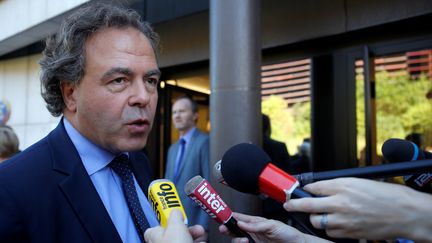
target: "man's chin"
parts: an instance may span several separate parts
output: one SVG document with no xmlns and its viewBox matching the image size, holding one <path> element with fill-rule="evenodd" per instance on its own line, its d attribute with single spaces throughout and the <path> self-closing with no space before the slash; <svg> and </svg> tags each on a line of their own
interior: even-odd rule
<svg viewBox="0 0 432 243">
<path fill-rule="evenodd" d="M 129 143 L 119 144 L 117 147 L 117 149 L 121 152 L 131 152 L 143 150 L 146 145 L 146 142 L 143 142 L 142 140 L 134 143 Z M 142 139 L 145 140 L 147 139 Z"/>
</svg>

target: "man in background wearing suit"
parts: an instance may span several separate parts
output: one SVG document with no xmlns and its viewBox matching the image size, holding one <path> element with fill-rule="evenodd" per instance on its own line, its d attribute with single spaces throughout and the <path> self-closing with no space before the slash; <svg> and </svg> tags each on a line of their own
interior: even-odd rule
<svg viewBox="0 0 432 243">
<path fill-rule="evenodd" d="M 263 145 L 263 150 L 268 154 L 272 161 L 274 165 L 288 173 L 290 173 L 290 157 L 287 149 L 285 143 L 280 142 L 275 140 L 271 138 L 271 123 L 270 118 L 266 115 L 262 113 Z M 282 205 L 278 202 L 270 198 L 268 198 L 263 201 L 263 216 L 267 218 L 274 219 L 281 221 L 285 223 L 288 221 L 288 213 L 283 209 Z"/>
<path fill-rule="evenodd" d="M 202 225 L 208 232 L 208 226 L 209 216 L 194 202 L 184 193 L 184 187 L 188 180 L 197 175 L 201 175 L 205 179 L 209 180 L 210 176 L 209 159 L 209 137 L 207 134 L 200 132 L 196 125 L 198 118 L 198 106 L 194 100 L 187 96 L 182 96 L 174 102 L 172 109 L 172 117 L 175 128 L 179 131 L 180 139 L 169 147 L 166 167 L 165 178 L 172 180 L 175 184 L 184 207 L 190 224 L 197 224 Z"/>
<path fill-rule="evenodd" d="M 64 115 L 57 127 L 47 136 L 16 156 L 0 165 L 0 242 L 144 242 L 143 233 L 149 227 L 159 225 L 146 197 L 146 193 L 151 177 L 147 157 L 140 151 L 146 144 L 147 138 L 153 123 L 158 97 L 157 88 L 160 76 L 156 56 L 158 38 L 148 24 L 141 21 L 137 12 L 103 4 L 91 4 L 76 11 L 64 20 L 57 33 L 48 39 L 41 62 L 42 95 L 52 116 Z"/>
</svg>

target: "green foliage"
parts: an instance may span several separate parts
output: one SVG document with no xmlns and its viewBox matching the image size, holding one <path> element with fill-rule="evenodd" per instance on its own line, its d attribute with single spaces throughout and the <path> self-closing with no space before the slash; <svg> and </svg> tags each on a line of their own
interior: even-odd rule
<svg viewBox="0 0 432 243">
<path fill-rule="evenodd" d="M 306 138 L 311 136 L 311 126 L 310 128 L 311 120 L 311 107 L 310 102 L 306 102 L 302 103 L 298 103 L 293 106 L 292 112 L 294 119 L 294 131 L 293 133 L 294 137 L 300 137 L 303 142 L 303 138 Z"/>
<path fill-rule="evenodd" d="M 428 128 L 432 127 L 432 119 L 430 119 L 432 112 L 432 102 L 426 98 L 426 93 L 432 89 L 432 82 L 425 75 L 421 75 L 417 80 L 411 80 L 409 76 L 406 72 L 394 73 L 390 74 L 384 71 L 376 72 L 376 103 L 377 135 L 377 152 L 380 153 L 380 148 L 384 141 L 391 137 L 395 138 L 403 138 L 408 134 L 412 132 L 424 133 Z M 365 136 L 364 121 L 365 117 L 364 112 L 364 82 L 361 76 L 356 79 L 357 124 L 358 152 L 364 145 Z"/>
<path fill-rule="evenodd" d="M 297 151 L 297 147 L 302 143 L 304 137 L 310 137 L 310 111 L 310 105 L 309 102 L 303 104 L 309 104 L 305 106 L 298 104 L 293 108 L 288 108 L 287 102 L 281 96 L 272 95 L 267 99 L 262 101 L 262 112 L 270 117 L 272 132 L 271 137 L 276 140 L 286 143 L 289 153 L 294 155 Z"/>
<path fill-rule="evenodd" d="M 432 101 L 426 98 L 426 93 L 432 89 L 432 82 L 425 75 L 421 75 L 417 80 L 411 80 L 409 76 L 403 72 L 396 75 L 385 72 L 376 72 L 376 96 L 377 142 L 377 151 L 380 152 L 380 148 L 383 142 L 391 137 L 404 138 L 408 133 L 415 132 L 423 133 L 430 130 L 432 126 Z M 270 117 L 272 125 L 272 138 L 286 143 L 291 154 L 297 153 L 297 148 L 302 142 L 303 138 L 310 137 L 310 127 L 311 109 L 310 102 L 299 103 L 295 104 L 292 108 L 288 108 L 286 101 L 282 97 L 276 96 L 272 96 L 262 102 L 262 112 Z M 362 76 L 358 75 L 356 82 L 356 101 L 358 152 L 365 146 L 364 103 L 364 84 Z"/>
<path fill-rule="evenodd" d="M 289 110 L 287 108 L 287 104 L 285 100 L 279 96 L 272 95 L 266 100 L 262 101 L 262 113 L 268 115 L 271 121 L 271 132 L 272 130 L 271 138 L 281 141 L 286 141 L 288 135 L 292 133 L 292 128 L 293 120 Z"/>
</svg>

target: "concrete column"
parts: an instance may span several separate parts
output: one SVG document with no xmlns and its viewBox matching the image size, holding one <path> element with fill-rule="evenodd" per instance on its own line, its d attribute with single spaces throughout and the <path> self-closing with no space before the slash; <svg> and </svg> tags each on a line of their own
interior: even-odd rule
<svg viewBox="0 0 432 243">
<path fill-rule="evenodd" d="M 212 164 L 221 159 L 226 150 L 237 143 L 248 142 L 260 144 L 262 134 L 261 119 L 260 76 L 261 54 L 260 5 L 260 0 L 235 1 L 231 0 L 210 0 L 210 76 L 211 88 L 210 105 L 211 139 L 210 145 L 211 151 L 210 155 Z M 255 196 L 241 193 L 212 181 L 212 184 L 232 210 L 257 215 L 261 213 L 261 207 L 259 199 Z M 228 238 L 220 235 L 215 224 L 211 225 L 210 232 L 210 238 L 212 242 L 229 242 Z"/>
</svg>

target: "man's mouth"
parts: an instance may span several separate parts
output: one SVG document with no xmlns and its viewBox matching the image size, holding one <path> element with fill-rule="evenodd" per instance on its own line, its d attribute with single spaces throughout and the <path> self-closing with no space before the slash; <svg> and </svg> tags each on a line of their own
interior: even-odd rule
<svg viewBox="0 0 432 243">
<path fill-rule="evenodd" d="M 134 120 L 127 123 L 127 125 L 138 125 L 136 126 L 145 125 L 149 125 L 149 121 L 146 119 L 136 119 L 138 120 Z"/>
<path fill-rule="evenodd" d="M 131 121 L 126 124 L 131 132 L 143 132 L 147 131 L 148 128 L 150 124 L 148 120 L 146 119 L 139 119 Z"/>
</svg>

